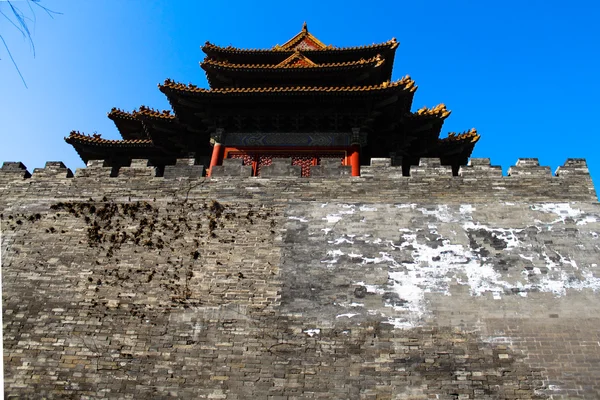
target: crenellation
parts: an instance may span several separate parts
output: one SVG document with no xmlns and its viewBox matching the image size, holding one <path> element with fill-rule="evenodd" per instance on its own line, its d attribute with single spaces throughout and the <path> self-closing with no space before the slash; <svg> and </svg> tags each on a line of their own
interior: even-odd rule
<svg viewBox="0 0 600 400">
<path fill-rule="evenodd" d="M 75 178 L 99 178 L 110 177 L 112 172 L 112 167 L 108 166 L 105 160 L 89 160 L 85 168 L 78 168 L 75 173 Z"/>
<path fill-rule="evenodd" d="M 150 164 L 148 159 L 132 159 L 130 165 L 127 167 L 132 168 L 143 169 L 147 167 L 149 167 Z"/>
<path fill-rule="evenodd" d="M 195 158 L 186 158 L 182 159 L 177 159 L 175 165 L 168 165 L 164 167 L 164 171 L 163 176 L 166 179 L 182 179 L 184 178 L 189 179 L 200 178 L 204 176 L 204 165 L 195 165 Z"/>
<path fill-rule="evenodd" d="M 379 168 L 384 167 L 391 167 L 392 165 L 392 159 L 390 158 L 371 158 L 370 162 L 370 166 L 373 167 Z"/>
<path fill-rule="evenodd" d="M 240 159 L 226 159 L 222 161 L 222 165 L 212 167 L 211 178 L 236 177 L 250 177 L 252 174 L 252 167 L 243 165 L 243 161 Z"/>
<path fill-rule="evenodd" d="M 486 167 L 491 166 L 491 159 L 489 158 L 470 158 L 467 164 L 468 166 L 475 167 Z"/>
<path fill-rule="evenodd" d="M 32 178 L 35 179 L 68 178 L 72 178 L 74 176 L 71 170 L 66 167 L 64 163 L 59 161 L 55 162 L 50 161 L 46 163 L 44 168 L 36 168 L 33 173 Z"/>
<path fill-rule="evenodd" d="M 31 177 L 31 173 L 29 173 L 26 166 L 21 162 L 4 162 L 0 171 L 0 179 L 8 181 L 11 180 L 26 179 Z"/>
<path fill-rule="evenodd" d="M 272 158 L 272 164 L 267 166 L 263 166 L 261 170 L 261 178 L 281 178 L 285 177 L 290 178 L 301 178 L 301 167 L 298 165 L 292 165 L 292 158 Z"/>
<path fill-rule="evenodd" d="M 442 166 L 441 161 L 439 158 L 429 158 L 421 157 L 419 160 L 419 166 L 422 167 L 437 168 Z"/>
<path fill-rule="evenodd" d="M 597 201 L 596 192 L 585 161 L 581 159 L 570 159 L 557 169 L 557 176 L 551 176 L 548 167 L 540 167 L 535 160 L 520 161 L 510 169 L 511 176 L 502 176 L 501 167 L 492 165 L 489 159 L 474 159 L 465 166 L 461 166 L 457 176 L 453 176 L 451 167 L 439 164 L 439 160 L 424 159 L 419 166 L 411 166 L 411 176 L 403 176 L 402 166 L 390 166 L 390 159 L 375 159 L 370 166 L 362 166 L 360 179 L 344 179 L 351 176 L 350 166 L 343 166 L 332 160 L 323 160 L 321 165 L 310 167 L 314 174 L 307 178 L 300 178 L 300 167 L 291 165 L 291 159 L 278 159 L 274 166 L 268 166 L 265 178 L 283 178 L 299 188 L 306 183 L 319 181 L 325 178 L 339 182 L 333 187 L 327 186 L 322 189 L 332 192 L 348 190 L 381 190 L 391 194 L 395 190 L 402 190 L 402 197 L 409 198 L 439 192 L 446 198 L 462 198 L 466 193 L 470 197 L 486 201 L 491 199 L 551 201 L 580 200 L 586 199 Z M 164 166 L 164 172 L 158 167 L 148 166 L 148 160 L 138 160 L 128 167 L 108 167 L 102 160 L 89 162 L 87 168 L 77 169 L 74 179 L 63 180 L 72 176 L 69 169 L 60 162 L 48 162 L 45 168 L 35 169 L 32 183 L 42 180 L 49 183 L 56 177 L 58 182 L 62 179 L 62 190 L 68 190 L 64 185 L 70 181 L 78 188 L 84 188 L 87 184 L 80 179 L 99 178 L 118 178 L 115 183 L 129 180 L 138 187 L 152 183 L 153 188 L 165 185 L 170 181 L 204 179 L 204 165 L 196 165 L 194 159 L 181 159 L 174 165 Z M 226 159 L 222 165 L 213 167 L 213 179 L 235 178 L 252 186 L 257 180 L 251 177 L 252 166 L 244 166 L 241 159 Z M 23 163 L 5 163 L 0 172 L 0 180 L 10 185 L 27 177 L 28 173 Z M 373 188 L 369 187 L 371 181 L 377 182 Z M 108 186 L 111 179 L 102 183 Z"/>
<path fill-rule="evenodd" d="M 370 178 L 388 180 L 399 180 L 404 179 L 402 168 L 401 166 L 392 166 L 392 158 L 371 158 L 369 166 L 361 166 L 361 171 L 360 176 L 368 179 Z"/>
<path fill-rule="evenodd" d="M 310 178 L 316 178 L 320 177 L 333 178 L 337 177 L 341 178 L 351 176 L 351 167 L 347 166 L 341 165 L 339 161 L 335 159 L 332 160 L 328 159 L 322 159 L 320 165 L 311 166 L 310 171 Z"/>
<path fill-rule="evenodd" d="M 471 158 L 466 166 L 460 166 L 459 170 L 458 175 L 466 179 L 491 178 L 498 178 L 502 177 L 502 170 L 500 166 L 492 166 L 490 158 Z"/>
<path fill-rule="evenodd" d="M 566 160 L 564 165 L 557 168 L 554 175 L 561 177 L 580 176 L 589 176 L 589 171 L 586 160 L 582 158 L 570 158 Z"/>
<path fill-rule="evenodd" d="M 552 175 L 551 170 L 549 166 L 540 166 L 538 158 L 519 158 L 515 166 L 511 166 L 508 171 L 508 176 L 512 177 L 527 178 L 532 178 L 551 177 Z"/>
<path fill-rule="evenodd" d="M 452 167 L 448 165 L 442 165 L 439 158 L 420 158 L 418 166 L 410 165 L 410 178 L 430 178 L 434 177 L 438 178 L 443 177 L 452 177 Z"/>
<path fill-rule="evenodd" d="M 134 177 L 157 177 L 157 169 L 149 164 L 149 161 L 146 159 L 132 159 L 130 166 L 123 166 L 118 169 L 117 176 L 121 178 Z"/>
<path fill-rule="evenodd" d="M 517 168 L 518 167 L 539 167 L 539 159 L 537 158 L 519 158 L 516 163 Z"/>
</svg>

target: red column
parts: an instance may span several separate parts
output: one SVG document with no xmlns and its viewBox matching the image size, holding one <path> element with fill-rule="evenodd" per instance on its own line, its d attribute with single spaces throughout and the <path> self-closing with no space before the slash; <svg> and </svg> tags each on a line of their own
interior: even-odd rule
<svg viewBox="0 0 600 400">
<path fill-rule="evenodd" d="M 209 176 L 211 176 L 212 172 L 212 168 L 220 163 L 221 159 L 221 150 L 222 146 L 220 143 L 216 142 L 213 147 L 213 149 L 209 168 L 208 175 Z"/>
<path fill-rule="evenodd" d="M 352 172 L 352 176 L 360 176 L 360 145 L 356 144 L 353 144 L 350 156 L 350 163 Z"/>
</svg>

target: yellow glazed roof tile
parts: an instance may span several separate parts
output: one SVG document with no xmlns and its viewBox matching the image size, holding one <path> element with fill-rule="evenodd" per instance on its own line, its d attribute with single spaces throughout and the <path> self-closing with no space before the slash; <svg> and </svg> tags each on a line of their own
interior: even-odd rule
<svg viewBox="0 0 600 400">
<path fill-rule="evenodd" d="M 218 94 L 269 93 L 284 93 L 335 92 L 358 92 L 381 91 L 396 88 L 401 88 L 407 91 L 414 92 L 417 88 L 414 81 L 408 75 L 395 82 L 385 82 L 379 85 L 357 86 L 329 87 L 296 86 L 294 87 L 262 87 L 230 88 L 204 89 L 192 84 L 187 85 L 168 79 L 161 86 L 159 83 L 159 88 L 163 88 L 192 93 Z"/>
<path fill-rule="evenodd" d="M 416 112 L 411 115 L 416 117 L 423 116 L 433 116 L 438 117 L 444 119 L 448 117 L 452 112 L 446 108 L 445 104 L 441 103 L 441 104 L 434 106 L 433 108 L 423 107 Z"/>
<path fill-rule="evenodd" d="M 133 115 L 136 117 L 140 116 L 145 117 L 143 116 L 149 117 L 167 120 L 175 120 L 176 118 L 174 114 L 172 114 L 170 110 L 165 110 L 159 111 L 142 105 L 138 110 L 133 110 Z"/>
<path fill-rule="evenodd" d="M 77 131 L 72 131 L 69 136 L 65 140 L 69 143 L 74 143 L 74 142 L 91 144 L 104 145 L 135 145 L 142 145 L 140 146 L 148 145 L 152 145 L 152 141 L 148 139 L 126 140 L 114 140 L 104 139 L 98 134 L 88 135 L 81 133 Z"/>
<path fill-rule="evenodd" d="M 473 143 L 477 142 L 480 138 L 480 136 L 475 128 L 473 128 L 467 131 L 460 133 L 450 132 L 447 137 L 440 140 L 440 142 L 444 143 L 459 142 L 469 142 Z"/>
<path fill-rule="evenodd" d="M 293 52 L 293 50 L 280 48 L 281 46 L 270 49 L 242 49 L 231 46 L 223 47 L 213 44 L 207 41 L 203 47 L 203 49 L 210 50 L 214 50 L 229 53 L 258 53 L 281 52 Z M 393 49 L 397 48 L 398 44 L 397 39 L 393 38 L 386 42 L 375 44 L 359 46 L 343 47 L 336 47 L 330 46 L 320 49 L 315 49 L 303 50 L 306 51 L 351 51 L 367 49 L 385 48 L 389 48 Z"/>
<path fill-rule="evenodd" d="M 107 116 L 111 119 L 131 119 L 131 120 L 135 119 L 132 113 L 130 113 L 115 107 L 114 106 L 108 114 L 107 112 Z"/>
<path fill-rule="evenodd" d="M 150 117 L 154 118 L 170 120 L 174 120 L 176 117 L 172 114 L 170 110 L 165 110 L 161 111 L 150 108 L 142 105 L 139 109 L 132 112 L 127 112 L 117 108 L 113 108 L 108 114 L 108 117 L 112 119 L 119 118 L 121 119 L 138 120 L 138 117 Z"/>
</svg>

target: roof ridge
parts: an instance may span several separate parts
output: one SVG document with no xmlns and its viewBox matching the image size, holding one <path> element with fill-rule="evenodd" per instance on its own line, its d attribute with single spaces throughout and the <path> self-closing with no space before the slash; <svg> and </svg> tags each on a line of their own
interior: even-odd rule
<svg viewBox="0 0 600 400">
<path fill-rule="evenodd" d="M 107 116 L 111 119 L 118 117 L 129 119 L 135 119 L 132 113 L 128 112 L 116 107 L 113 107 L 110 112 L 107 113 Z"/>
<path fill-rule="evenodd" d="M 70 132 L 69 136 L 64 139 L 68 142 L 73 140 L 91 143 L 102 144 L 152 144 L 152 140 L 148 139 L 121 140 L 105 139 L 101 138 L 101 134 L 95 134 L 89 135 L 75 130 Z"/>
<path fill-rule="evenodd" d="M 368 45 L 344 47 L 326 47 L 322 49 L 317 49 L 305 50 L 305 52 L 318 51 L 349 51 L 390 46 L 393 50 L 398 47 L 399 43 L 395 37 L 385 42 Z M 207 41 L 202 48 L 209 48 L 217 50 L 240 53 L 247 52 L 264 52 L 268 53 L 279 52 L 292 52 L 292 49 L 274 48 L 266 49 L 268 48 L 258 49 L 248 49 L 238 48 L 230 45 L 226 47 L 216 45 Z"/>
<path fill-rule="evenodd" d="M 141 116 L 146 116 L 164 119 L 176 119 L 175 115 L 173 115 L 171 110 L 160 110 L 149 107 L 143 105 L 139 107 L 139 110 L 134 110 L 133 113 L 134 117 Z"/>
<path fill-rule="evenodd" d="M 107 115 L 110 119 L 121 118 L 132 120 L 138 120 L 137 116 L 144 116 L 160 118 L 165 119 L 176 119 L 175 115 L 173 115 L 171 110 L 160 110 L 145 106 L 146 105 L 141 105 L 139 109 L 135 109 L 131 112 L 125 111 L 119 108 L 113 107 Z"/>
</svg>

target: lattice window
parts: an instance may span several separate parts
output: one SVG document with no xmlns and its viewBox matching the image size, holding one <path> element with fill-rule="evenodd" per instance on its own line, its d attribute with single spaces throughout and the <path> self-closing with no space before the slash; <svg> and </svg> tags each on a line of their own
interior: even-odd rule
<svg viewBox="0 0 600 400">
<path fill-rule="evenodd" d="M 310 175 L 310 168 L 312 165 L 316 165 L 316 161 L 315 157 L 311 156 L 299 156 L 301 157 L 295 156 L 297 157 L 292 157 L 292 165 L 299 166 L 301 167 L 301 176 L 305 177 L 309 177 Z"/>
<path fill-rule="evenodd" d="M 345 157 L 344 153 L 339 152 L 329 153 L 323 153 L 300 155 L 296 152 L 284 153 L 244 153 L 228 153 L 228 158 L 241 159 L 243 160 L 243 165 L 253 166 L 253 176 L 260 176 L 261 167 L 272 165 L 273 158 L 292 158 L 292 165 L 296 165 L 301 167 L 301 177 L 310 177 L 310 167 L 320 164 L 322 159 L 339 159 L 342 165 Z"/>
<path fill-rule="evenodd" d="M 258 155 L 257 157 L 258 159 L 256 165 L 255 172 L 254 176 L 260 176 L 260 171 L 262 167 L 272 165 L 272 163 L 273 155 Z"/>
<path fill-rule="evenodd" d="M 243 161 L 243 165 L 246 166 L 250 165 L 251 166 L 254 161 L 254 157 L 253 155 L 238 153 L 232 153 L 234 154 L 230 154 L 228 158 L 235 159 L 242 159 Z"/>
</svg>

